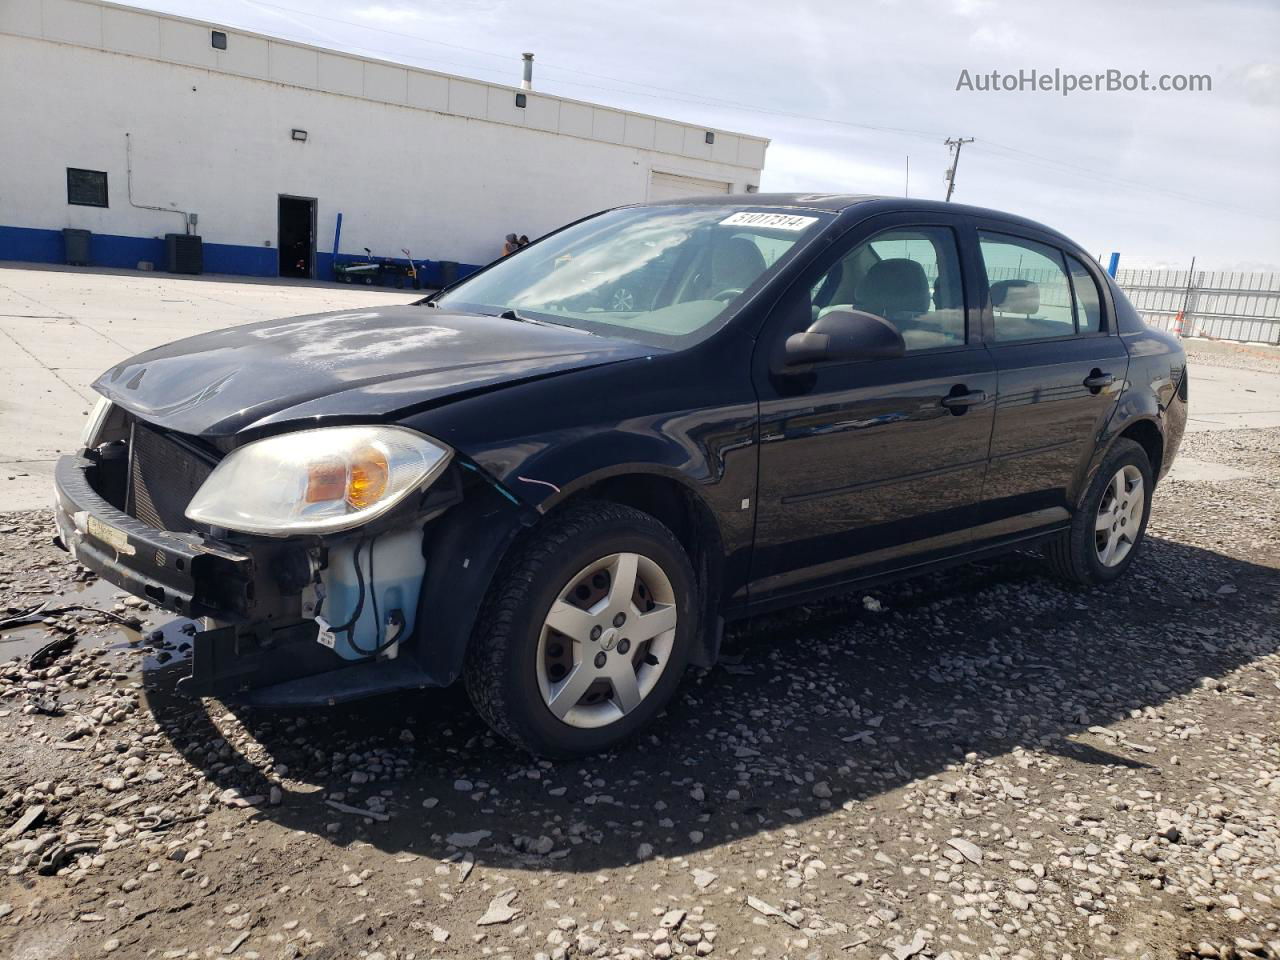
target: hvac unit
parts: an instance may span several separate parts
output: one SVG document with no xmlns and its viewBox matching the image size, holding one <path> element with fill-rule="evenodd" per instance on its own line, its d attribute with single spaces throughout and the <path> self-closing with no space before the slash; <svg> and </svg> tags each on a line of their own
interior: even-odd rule
<svg viewBox="0 0 1280 960">
<path fill-rule="evenodd" d="M 165 235 L 167 271 L 171 273 L 199 274 L 203 272 L 202 238 L 198 235 L 178 234 L 170 233 Z"/>
</svg>

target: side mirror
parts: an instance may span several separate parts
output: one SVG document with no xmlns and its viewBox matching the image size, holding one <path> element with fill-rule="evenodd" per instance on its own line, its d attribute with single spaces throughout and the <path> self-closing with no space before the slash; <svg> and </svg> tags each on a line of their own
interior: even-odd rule
<svg viewBox="0 0 1280 960">
<path fill-rule="evenodd" d="M 785 342 L 784 360 L 785 366 L 796 366 L 827 361 L 885 359 L 903 356 L 906 348 L 902 335 L 893 325 L 880 316 L 857 310 L 834 310 L 820 317 L 806 331 L 791 335 Z"/>
</svg>

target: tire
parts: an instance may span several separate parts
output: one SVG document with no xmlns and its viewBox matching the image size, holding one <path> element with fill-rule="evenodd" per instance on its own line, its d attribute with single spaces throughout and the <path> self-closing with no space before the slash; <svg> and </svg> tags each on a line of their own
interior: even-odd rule
<svg viewBox="0 0 1280 960">
<path fill-rule="evenodd" d="M 497 734 L 535 755 L 549 757 L 581 756 L 612 748 L 645 727 L 667 704 L 680 682 L 697 628 L 697 585 L 688 557 L 672 533 L 652 516 L 624 505 L 587 501 L 553 517 L 503 563 L 484 603 L 465 658 L 464 682 L 472 704 Z M 675 624 L 650 639 L 630 640 L 627 631 L 650 632 L 674 617 Z M 634 570 L 634 592 L 620 600 L 629 570 Z M 630 611 L 618 627 L 619 603 Z M 550 624 L 553 620 L 572 632 L 562 634 Z M 647 606 L 647 613 L 636 616 L 636 602 Z M 623 678 L 622 689 L 616 688 L 613 676 Z M 635 688 L 624 679 L 635 674 Z M 660 618 L 643 620 L 655 612 Z"/>
<path fill-rule="evenodd" d="M 1122 438 L 1116 440 L 1098 470 L 1073 518 L 1070 528 L 1046 545 L 1044 552 L 1052 571 L 1064 580 L 1086 586 L 1098 585 L 1116 580 L 1128 569 L 1144 539 L 1154 486 L 1150 461 L 1144 449 L 1136 442 Z M 1137 491 L 1129 486 L 1136 474 L 1141 480 L 1141 518 L 1134 517 L 1138 502 Z M 1097 528 L 1104 525 L 1099 508 L 1110 515 L 1112 522 L 1110 530 Z M 1130 499 L 1119 498 L 1117 507 L 1117 477 Z M 1104 542 L 1117 544 L 1112 553 L 1108 555 Z"/>
</svg>

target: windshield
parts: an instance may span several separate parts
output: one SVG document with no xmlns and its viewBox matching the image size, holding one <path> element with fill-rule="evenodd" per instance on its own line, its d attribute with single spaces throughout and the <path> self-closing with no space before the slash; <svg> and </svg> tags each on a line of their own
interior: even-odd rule
<svg viewBox="0 0 1280 960">
<path fill-rule="evenodd" d="M 441 307 L 491 314 L 514 311 L 513 318 L 563 324 L 594 333 L 622 337 L 657 346 L 682 346 L 711 334 L 747 289 L 779 268 L 797 246 L 828 222 L 831 215 L 809 210 L 723 206 L 642 206 L 608 211 L 560 231 L 499 262 L 477 276 L 454 287 L 435 301 Z"/>
</svg>

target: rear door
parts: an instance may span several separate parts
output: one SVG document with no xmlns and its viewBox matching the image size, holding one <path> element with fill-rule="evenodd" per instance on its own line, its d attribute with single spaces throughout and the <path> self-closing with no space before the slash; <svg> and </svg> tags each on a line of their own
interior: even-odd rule
<svg viewBox="0 0 1280 960">
<path fill-rule="evenodd" d="M 782 298 L 763 329 L 754 360 L 754 376 L 760 403 L 760 449 L 756 535 L 752 566 L 751 599 L 767 601 L 811 589 L 823 589 L 857 577 L 918 562 L 933 554 L 957 550 L 969 540 L 980 498 L 992 425 L 995 383 L 993 362 L 970 318 L 980 316 L 976 299 L 967 302 L 958 238 L 965 221 L 957 215 L 894 215 L 872 218 L 836 242 Z M 807 328 L 823 311 L 850 307 L 882 315 L 902 332 L 908 351 L 901 358 L 820 363 L 794 372 L 777 363 L 786 337 Z"/>
<path fill-rule="evenodd" d="M 1098 438 L 1115 407 L 1127 373 L 1128 353 L 1114 330 L 1113 314 L 1096 266 L 1049 236 L 998 221 L 975 221 L 984 302 L 984 333 L 996 367 L 998 381 L 990 461 L 983 492 L 983 520 L 998 521 L 984 533 L 998 537 L 1064 521 Z"/>
</svg>

